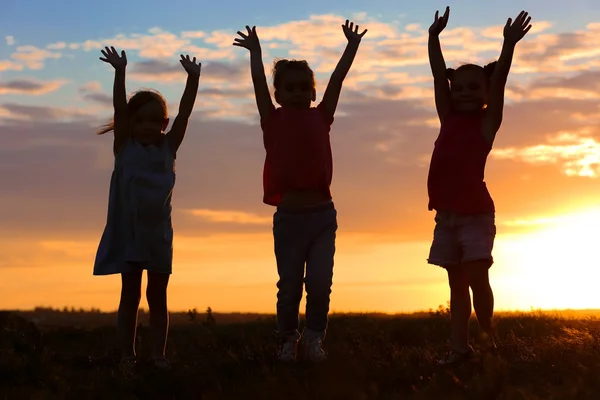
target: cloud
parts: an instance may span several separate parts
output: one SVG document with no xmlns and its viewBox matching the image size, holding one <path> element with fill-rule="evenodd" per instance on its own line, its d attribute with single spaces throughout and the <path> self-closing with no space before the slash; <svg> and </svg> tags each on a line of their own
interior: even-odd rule
<svg viewBox="0 0 600 400">
<path fill-rule="evenodd" d="M 183 32 L 179 35 L 165 31 L 159 28 L 153 28 L 148 30 L 147 34 L 136 33 L 129 35 L 120 34 L 110 38 L 105 38 L 98 40 L 89 40 L 79 43 L 71 43 L 67 45 L 71 49 L 81 49 L 85 51 L 99 50 L 107 46 L 113 46 L 118 49 L 124 49 L 129 53 L 136 51 L 139 57 L 151 59 L 177 59 L 179 54 L 184 53 L 188 53 L 202 61 L 213 59 L 231 58 L 233 54 L 232 49 L 212 49 L 198 46 L 193 43 L 191 39 L 200 39 L 205 36 L 200 32 L 194 31 Z"/>
<path fill-rule="evenodd" d="M 112 96 L 101 92 L 101 83 L 97 81 L 90 81 L 80 86 L 78 90 L 81 95 L 82 95 L 84 100 L 88 100 L 105 106 L 112 106 Z"/>
<path fill-rule="evenodd" d="M 205 219 L 211 222 L 220 223 L 249 224 L 264 225 L 268 225 L 272 223 L 272 217 L 264 217 L 251 213 L 239 211 L 221 210 L 199 209 L 194 209 L 187 211 L 192 215 Z"/>
<path fill-rule="evenodd" d="M 341 232 L 386 235 L 406 239 L 430 239 L 432 215 L 427 210 L 426 184 L 428 163 L 439 126 L 435 113 L 431 78 L 427 66 L 426 33 L 417 25 L 402 28 L 367 18 L 358 22 L 369 30 L 345 84 L 331 135 L 335 161 L 334 200 L 340 212 Z M 198 102 L 178 159 L 175 218 L 177 229 L 188 234 L 208 235 L 212 232 L 255 232 L 264 230 L 265 225 L 238 221 L 255 218 L 265 224 L 272 209 L 262 204 L 262 167 L 264 152 L 252 88 L 247 51 L 230 46 L 236 33 L 225 31 L 191 31 L 174 34 L 156 28 L 145 34 L 119 35 L 110 40 L 71 43 L 61 50 L 98 49 L 105 43 L 136 52 L 143 60 L 131 62 L 129 78 L 138 82 L 170 84 L 164 90 L 165 96 L 174 95 L 185 82 L 185 72 L 177 61 L 177 53 L 193 46 L 206 46 L 217 59 L 201 59 L 203 66 Z M 600 77 L 594 71 L 574 72 L 564 76 L 528 75 L 530 71 L 546 71 L 526 56 L 529 50 L 543 55 L 545 44 L 565 49 L 571 56 L 579 51 L 580 39 L 572 49 L 560 35 L 544 33 L 544 25 L 520 44 L 514 66 L 527 74 L 510 78 L 504 121 L 489 162 L 486 179 L 502 211 L 513 216 L 528 212 L 536 206 L 530 197 L 543 197 L 549 207 L 569 199 L 545 182 L 549 180 L 573 193 L 597 174 L 598 132 L 593 125 L 600 122 L 600 110 L 594 96 Z M 0 168 L 21 168 L 29 183 L 15 182 L 12 176 L 3 177 L 2 187 L 17 187 L 18 199 L 0 199 L 0 206 L 16 211 L 6 217 L 7 226 L 34 231 L 68 220 L 64 229 L 95 231 L 104 221 L 109 177 L 112 166 L 111 137 L 92 135 L 112 101 L 99 82 L 88 82 L 78 88 L 86 110 L 26 105 L 11 103 L 0 106 L 3 128 L 10 137 Z M 345 44 L 339 16 L 325 15 L 259 29 L 267 75 L 273 58 L 286 56 L 308 58 L 317 73 L 319 100 Z M 501 26 L 490 30 L 466 27 L 445 31 L 442 42 L 449 66 L 462 61 L 482 62 L 497 56 L 501 46 Z M 53 216 L 35 212 L 20 225 L 17 217 L 43 205 L 34 199 L 43 198 L 55 208 Z M 569 65 L 585 66 L 586 59 L 570 57 Z M 582 33 L 591 36 L 599 28 L 589 25 Z M 196 217 L 185 210 L 200 210 Z M 171 61 L 158 59 L 170 53 Z M 546 59 L 554 62 L 549 52 Z"/>
<path fill-rule="evenodd" d="M 181 81 L 185 82 L 186 74 L 180 63 L 173 63 L 157 60 L 148 60 L 135 63 L 131 69 L 130 75 L 132 79 L 144 82 L 154 82 L 158 81 L 165 82 Z M 221 82 L 234 82 L 249 77 L 248 67 L 247 63 L 236 63 L 234 64 L 222 62 L 210 61 L 202 64 L 201 82 Z"/>
<path fill-rule="evenodd" d="M 9 35 L 5 36 L 6 45 L 11 46 L 15 44 L 15 40 L 13 36 L 11 35 Z"/>
<path fill-rule="evenodd" d="M 32 79 L 15 79 L 7 82 L 0 82 L 0 95 L 13 94 L 42 95 L 56 91 L 68 82 L 65 80 L 59 80 L 43 82 Z"/>
<path fill-rule="evenodd" d="M 53 43 L 46 46 L 47 49 L 52 50 L 61 50 L 67 48 L 67 43 L 65 42 L 56 42 L 58 43 Z"/>
<path fill-rule="evenodd" d="M 569 176 L 577 176 L 595 178 L 600 177 L 600 141 L 593 137 L 581 135 L 577 133 L 563 132 L 551 138 L 551 144 L 542 144 L 521 148 L 504 148 L 494 150 L 493 157 L 497 159 L 511 159 L 532 164 L 561 164 L 563 173 Z"/>
<path fill-rule="evenodd" d="M 592 100 L 600 98 L 600 71 L 586 71 L 570 76 L 555 76 L 543 77 L 534 81 L 527 90 L 527 96 L 530 98 L 539 98 L 558 97 L 570 99 L 588 99 Z"/>
<path fill-rule="evenodd" d="M 11 54 L 11 58 L 20 62 L 26 65 L 29 69 L 36 70 L 43 69 L 46 59 L 58 59 L 62 57 L 62 54 L 58 52 L 53 52 L 48 50 L 42 49 L 32 45 L 27 45 L 25 46 L 18 46 L 15 53 Z"/>
<path fill-rule="evenodd" d="M 106 106 L 112 106 L 113 102 L 112 96 L 108 95 L 104 93 L 85 93 L 83 96 L 84 99 L 87 100 Z"/>
<path fill-rule="evenodd" d="M 538 35 L 533 38 L 528 38 L 517 46 L 519 65 L 515 68 L 524 72 L 563 72 L 585 70 L 589 67 L 585 64 L 600 55 L 600 25 L 592 23 L 588 25 L 583 29 L 572 32 L 568 32 Z"/>
<path fill-rule="evenodd" d="M 80 86 L 79 91 L 82 93 L 96 92 L 101 90 L 102 86 L 100 82 L 96 81 L 90 81 Z"/>
<path fill-rule="evenodd" d="M 206 33 L 202 31 L 183 31 L 185 32 L 181 32 L 181 37 L 184 38 L 192 38 L 196 39 L 198 38 L 202 38 L 206 36 Z"/>
<path fill-rule="evenodd" d="M 67 107 L 62 108 L 58 107 L 34 106 L 15 103 L 4 103 L 0 105 L 0 116 L 3 115 L 9 119 L 24 120 L 45 120 L 50 121 L 61 120 L 84 119 L 90 119 L 94 115 L 84 110 Z"/>
<path fill-rule="evenodd" d="M 0 60 L 0 71 L 5 71 L 12 70 L 19 71 L 23 69 L 23 65 L 20 64 L 10 60 Z"/>
<path fill-rule="evenodd" d="M 168 58 L 172 57 L 185 45 L 190 43 L 188 39 L 183 39 L 172 33 L 164 31 L 159 28 L 153 28 L 148 31 L 150 34 L 133 34 L 128 36 L 120 34 L 112 38 L 97 40 L 89 40 L 80 45 L 85 51 L 102 49 L 105 46 L 113 46 L 120 49 L 125 49 L 126 51 L 137 50 L 140 57 L 151 58 Z"/>
</svg>

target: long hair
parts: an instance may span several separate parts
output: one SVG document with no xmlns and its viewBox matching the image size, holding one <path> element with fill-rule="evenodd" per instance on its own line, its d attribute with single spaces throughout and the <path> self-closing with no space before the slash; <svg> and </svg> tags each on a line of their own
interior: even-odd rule
<svg viewBox="0 0 600 400">
<path fill-rule="evenodd" d="M 136 92 L 132 95 L 127 103 L 127 115 L 130 116 L 134 114 L 142 107 L 147 104 L 153 102 L 160 104 L 164 119 L 168 118 L 168 111 L 166 102 L 162 95 L 157 91 L 148 89 Z M 114 119 L 111 119 L 110 122 L 102 126 L 96 133 L 100 135 L 107 133 L 114 130 Z"/>
</svg>

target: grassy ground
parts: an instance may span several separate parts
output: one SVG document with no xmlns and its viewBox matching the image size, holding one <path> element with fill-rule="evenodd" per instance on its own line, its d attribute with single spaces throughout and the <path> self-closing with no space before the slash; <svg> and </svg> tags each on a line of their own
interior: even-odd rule
<svg viewBox="0 0 600 400">
<path fill-rule="evenodd" d="M 437 358 L 447 350 L 448 316 L 446 311 L 431 315 L 390 317 L 367 315 L 350 316 L 332 315 L 326 346 L 331 360 L 323 365 L 280 366 L 274 362 L 275 347 L 273 336 L 274 319 L 267 317 L 243 323 L 209 323 L 201 316 L 174 325 L 170 331 L 168 355 L 175 367 L 171 373 L 159 373 L 143 367 L 137 376 L 126 380 L 117 373 L 116 330 L 111 326 L 78 327 L 75 325 L 40 329 L 20 316 L 9 313 L 0 314 L 0 398 L 13 399 L 318 399 L 600 399 L 600 321 L 592 318 L 567 318 L 536 313 L 507 315 L 497 318 L 500 350 L 496 358 L 484 359 L 482 363 L 447 370 L 436 367 Z M 148 329 L 143 326 L 139 332 L 140 356 L 148 355 Z"/>
</svg>

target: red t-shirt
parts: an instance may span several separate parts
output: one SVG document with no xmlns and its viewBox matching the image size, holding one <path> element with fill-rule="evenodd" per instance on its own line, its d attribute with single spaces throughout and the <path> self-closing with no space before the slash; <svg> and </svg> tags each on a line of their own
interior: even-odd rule
<svg viewBox="0 0 600 400">
<path fill-rule="evenodd" d="M 491 150 L 491 146 L 483 135 L 482 124 L 485 111 L 472 114 L 451 112 L 443 119 L 440 132 L 435 144 L 431 160 L 428 179 L 429 210 L 443 210 L 462 214 L 495 213 L 495 206 L 484 181 L 484 173 L 487 157 Z"/>
<path fill-rule="evenodd" d="M 315 108 L 304 109 L 282 108 L 274 109 L 265 120 L 261 120 L 261 124 L 266 155 L 263 174 L 263 185 L 264 193 L 263 202 L 269 205 L 277 206 L 286 192 L 291 190 L 316 189 L 331 199 L 330 187 L 333 174 L 333 163 L 329 131 L 335 118 L 326 115 L 321 104 Z"/>
</svg>

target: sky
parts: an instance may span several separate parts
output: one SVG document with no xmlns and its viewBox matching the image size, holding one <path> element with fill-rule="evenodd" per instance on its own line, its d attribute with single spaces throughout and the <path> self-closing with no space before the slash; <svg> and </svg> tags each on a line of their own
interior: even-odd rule
<svg viewBox="0 0 600 400">
<path fill-rule="evenodd" d="M 507 87 L 504 121 L 487 164 L 486 181 L 496 204 L 497 231 L 491 278 L 498 310 L 572 308 L 600 308 L 598 251 L 600 219 L 600 6 L 597 1 L 548 2 L 541 0 L 491 2 L 475 1 L 309 1 L 285 3 L 269 1 L 210 3 L 196 1 L 92 2 L 7 0 L 0 3 L 0 240 L 0 309 L 71 306 L 115 310 L 119 302 L 120 276 L 93 277 L 94 256 L 106 220 L 109 180 L 113 165 L 111 136 L 97 136 L 94 131 L 111 118 L 112 67 L 98 60 L 105 45 L 126 50 L 128 58 L 127 93 L 144 88 L 158 89 L 166 98 L 173 118 L 187 77 L 178 62 L 180 53 L 195 56 L 203 63 L 200 90 L 184 142 L 178 154 L 174 209 L 174 270 L 169 289 L 169 307 L 174 310 L 211 307 L 218 312 L 275 312 L 277 278 L 272 235 L 273 208 L 262 203 L 262 171 L 264 152 L 252 88 L 247 50 L 232 46 L 237 31 L 256 24 L 268 74 L 275 57 L 306 59 L 317 73 L 317 102 L 346 43 L 341 26 L 347 18 L 368 29 L 344 86 L 331 134 L 334 157 L 333 193 L 339 224 L 331 311 L 360 311 L 406 312 L 436 308 L 450 297 L 445 271 L 426 262 L 434 225 L 433 214 L 427 210 L 426 180 L 429 160 L 439 128 L 433 101 L 433 83 L 427 61 L 427 31 L 436 10 L 451 6 L 450 22 L 441 39 L 448 67 L 467 62 L 486 63 L 499 57 L 503 25 L 524 7 L 532 16 L 533 28 L 517 48 Z"/>
</svg>

